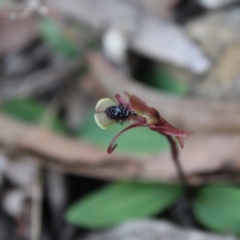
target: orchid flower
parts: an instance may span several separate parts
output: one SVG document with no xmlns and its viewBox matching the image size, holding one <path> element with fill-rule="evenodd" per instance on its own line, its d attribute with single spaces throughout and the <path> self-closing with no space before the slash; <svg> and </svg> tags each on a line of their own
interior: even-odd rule
<svg viewBox="0 0 240 240">
<path fill-rule="evenodd" d="M 126 121 L 128 122 L 132 122 L 132 124 L 128 126 L 118 133 L 112 140 L 107 150 L 109 154 L 113 152 L 117 145 L 115 143 L 118 137 L 124 132 L 133 128 L 140 127 L 147 127 L 151 130 L 159 133 L 167 137 L 169 141 L 172 148 L 172 154 L 177 156 L 178 152 L 174 139 L 173 141 L 174 136 L 179 143 L 183 149 L 183 138 L 189 136 L 193 132 L 183 130 L 176 128 L 169 123 L 161 116 L 157 110 L 146 103 L 138 97 L 127 93 L 129 98 L 129 102 L 126 101 L 118 94 L 115 95 L 117 102 L 116 104 L 112 99 L 106 98 L 99 100 L 95 108 L 96 112 L 94 117 L 97 124 L 100 128 L 105 129 L 117 122 L 122 123 Z"/>
</svg>

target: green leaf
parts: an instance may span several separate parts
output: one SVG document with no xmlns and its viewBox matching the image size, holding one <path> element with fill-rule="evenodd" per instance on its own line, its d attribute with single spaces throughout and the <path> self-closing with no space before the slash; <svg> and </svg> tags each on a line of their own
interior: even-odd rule
<svg viewBox="0 0 240 240">
<path fill-rule="evenodd" d="M 143 127 L 132 129 L 122 134 L 117 140 L 118 148 L 114 151 L 122 151 L 132 153 L 132 152 L 149 153 L 154 153 L 169 149 L 169 144 L 165 137 L 155 132 Z M 81 128 L 79 135 L 81 138 L 86 140 L 97 145 L 107 148 L 114 136 L 123 129 L 127 125 L 122 126 L 119 124 L 115 124 L 107 129 L 105 130 L 99 128 L 95 122 L 94 118 L 94 114 L 92 111 L 86 118 Z"/>
<path fill-rule="evenodd" d="M 209 186 L 201 189 L 196 199 L 193 204 L 193 209 L 195 214 L 197 218 L 202 224 L 210 229 L 223 233 L 227 233 L 231 232 L 236 234 L 240 234 L 240 188 L 232 186 Z"/>
<path fill-rule="evenodd" d="M 13 117 L 29 123 L 31 123 L 39 119 L 42 114 L 43 114 L 44 110 L 44 106 L 32 100 L 28 99 L 14 99 L 7 102 L 1 107 L 1 111 Z"/>
<path fill-rule="evenodd" d="M 118 183 L 112 184 L 88 196 L 74 204 L 66 211 L 65 217 L 68 222 L 72 224 L 89 228 L 103 228 L 112 226 L 131 219 L 135 219 L 150 216 L 163 211 L 171 205 L 182 196 L 183 190 L 181 186 L 177 185 L 155 184 L 150 184 L 127 182 L 123 183 Z"/>
<path fill-rule="evenodd" d="M 48 44 L 52 49 L 61 53 L 67 57 L 72 58 L 73 58 L 80 54 L 78 50 L 74 45 L 60 29 L 58 25 L 52 20 L 48 18 L 43 18 L 39 23 L 39 30 L 42 37 Z"/>
<path fill-rule="evenodd" d="M 0 111 L 15 118 L 23 121 L 29 123 L 35 123 L 39 121 L 44 113 L 46 108 L 47 107 L 42 104 L 32 99 L 23 98 L 18 98 L 20 99 L 14 99 L 7 102 L 2 106 L 1 105 Z M 55 120 L 54 118 L 53 125 L 50 127 L 57 132 L 63 133 L 65 132 L 65 128 L 63 123 L 60 119 L 56 118 Z"/>
</svg>

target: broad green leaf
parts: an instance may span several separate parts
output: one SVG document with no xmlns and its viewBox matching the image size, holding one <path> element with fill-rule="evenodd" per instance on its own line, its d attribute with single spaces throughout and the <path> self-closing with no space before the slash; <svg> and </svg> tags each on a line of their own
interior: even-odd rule
<svg viewBox="0 0 240 240">
<path fill-rule="evenodd" d="M 179 185 L 153 184 L 125 182 L 123 183 L 118 183 L 112 184 L 88 196 L 72 205 L 66 212 L 65 217 L 68 222 L 72 224 L 89 228 L 103 228 L 112 226 L 128 220 L 150 216 L 161 212 L 173 204 L 176 200 L 180 198 L 183 193 L 183 188 Z"/>
<path fill-rule="evenodd" d="M 117 140 L 118 148 L 114 151 L 137 152 L 150 153 L 163 151 L 164 150 L 169 149 L 169 145 L 165 137 L 155 132 L 143 127 L 132 129 L 122 134 Z M 95 122 L 94 118 L 94 114 L 92 111 L 86 118 L 84 123 L 81 127 L 80 138 L 88 141 L 103 147 L 107 148 L 111 141 L 114 136 L 123 129 L 126 125 L 122 126 L 119 124 L 115 124 L 107 129 L 105 130 L 99 128 Z"/>
<path fill-rule="evenodd" d="M 76 57 L 79 53 L 78 49 L 74 46 L 74 45 L 60 29 L 58 25 L 52 20 L 48 18 L 44 18 L 46 19 L 42 19 L 39 23 L 39 29 L 40 33 L 43 38 L 53 50 L 57 51 L 63 54 L 67 57 L 71 58 Z"/>
<path fill-rule="evenodd" d="M 1 111 L 13 117 L 30 123 L 36 121 L 40 118 L 44 111 L 44 105 L 41 104 L 33 100 L 29 99 L 14 99 L 7 102 L 2 106 L 1 107 Z"/>
<path fill-rule="evenodd" d="M 1 105 L 0 111 L 9 115 L 17 119 L 30 123 L 38 123 L 45 111 L 46 107 L 42 104 L 32 99 L 28 99 L 26 98 L 22 99 L 18 98 L 20 99 L 14 99 L 7 102 L 2 106 Z M 55 131 L 64 133 L 65 129 L 64 125 L 60 119 L 55 119 L 52 126 L 50 127 Z"/>
<path fill-rule="evenodd" d="M 240 188 L 232 186 L 209 186 L 201 189 L 196 199 L 193 204 L 193 209 L 195 214 L 197 218 L 202 224 L 210 229 L 224 233 L 233 233 L 240 234 Z"/>
</svg>

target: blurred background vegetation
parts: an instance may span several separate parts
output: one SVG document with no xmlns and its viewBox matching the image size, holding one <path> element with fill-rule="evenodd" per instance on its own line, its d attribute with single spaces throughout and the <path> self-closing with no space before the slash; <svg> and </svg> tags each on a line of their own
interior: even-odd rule
<svg viewBox="0 0 240 240">
<path fill-rule="evenodd" d="M 239 186 L 240 160 L 240 121 L 240 70 L 240 5 L 238 0 L 166 0 L 162 1 L 154 0 L 127 1 L 121 0 L 0 0 L 0 198 L 0 239 L 47 239 L 110 239 L 179 239 L 193 239 L 192 233 L 198 234 L 199 239 L 237 239 L 240 234 L 240 190 Z M 189 137 L 180 153 L 180 161 L 187 179 L 187 185 L 182 184 L 170 155 L 170 148 L 165 138 L 148 129 L 138 128 L 125 133 L 118 140 L 118 148 L 110 157 L 106 152 L 109 142 L 124 127 L 118 123 L 106 130 L 99 129 L 93 118 L 95 105 L 100 98 L 111 97 L 118 93 L 124 96 L 125 91 L 135 94 L 156 108 L 162 116 L 177 127 L 193 131 L 194 135 Z M 154 219 L 149 222 L 141 222 L 142 219 Z"/>
</svg>

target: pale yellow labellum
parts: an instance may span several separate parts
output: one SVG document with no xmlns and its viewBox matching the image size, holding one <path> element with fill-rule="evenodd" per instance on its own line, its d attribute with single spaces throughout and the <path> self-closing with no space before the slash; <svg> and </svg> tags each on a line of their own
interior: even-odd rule
<svg viewBox="0 0 240 240">
<path fill-rule="evenodd" d="M 94 116 L 95 120 L 97 124 L 100 128 L 105 129 L 114 124 L 117 121 L 108 118 L 105 113 L 106 108 L 112 106 L 116 105 L 116 103 L 112 100 L 108 98 L 104 98 L 104 99 L 99 100 L 96 105 L 95 110 L 96 110 L 96 114 Z"/>
</svg>

